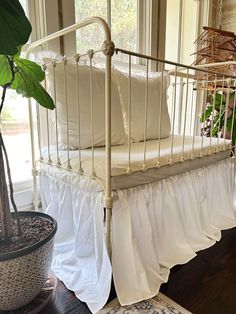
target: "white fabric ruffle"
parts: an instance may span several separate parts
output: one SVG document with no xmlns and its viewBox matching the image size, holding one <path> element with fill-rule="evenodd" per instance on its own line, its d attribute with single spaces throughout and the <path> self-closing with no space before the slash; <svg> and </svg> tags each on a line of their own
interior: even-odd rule
<svg viewBox="0 0 236 314">
<path fill-rule="evenodd" d="M 186 263 L 196 255 L 196 251 L 208 248 L 221 238 L 221 230 L 236 226 L 235 209 L 233 205 L 234 181 L 233 165 L 231 159 L 227 159 L 216 164 L 165 179 L 158 182 L 124 190 L 117 191 L 117 199 L 114 203 L 112 221 L 113 237 L 112 242 L 112 260 L 114 281 L 119 301 L 122 306 L 150 298 L 157 294 L 162 283 L 167 281 L 170 269 L 173 265 Z"/>
<path fill-rule="evenodd" d="M 67 288 L 75 292 L 75 295 L 82 301 L 87 303 L 91 311 L 95 313 L 104 306 L 109 296 L 112 272 L 110 262 L 106 250 L 103 231 L 103 210 L 102 199 L 103 193 L 99 191 L 99 183 L 86 177 L 80 177 L 74 173 L 69 173 L 64 170 L 54 169 L 45 165 L 40 174 L 40 188 L 42 196 L 42 200 L 47 213 L 55 218 L 58 224 L 58 230 L 55 237 L 55 242 L 54 255 L 52 269 L 60 280 L 62 280 Z"/>
<path fill-rule="evenodd" d="M 196 251 L 207 248 L 220 239 L 221 235 L 220 230 L 236 226 L 235 211 L 233 204 L 234 182 L 234 173 L 232 161 L 230 158 L 209 166 L 167 178 L 157 182 L 122 190 L 118 190 L 115 196 L 112 218 L 112 264 L 114 280 L 119 301 L 122 305 L 129 304 L 152 297 L 157 294 L 161 284 L 167 281 L 171 267 L 177 264 L 185 263 L 196 255 Z M 64 282 L 68 289 L 73 290 L 78 298 L 87 303 L 91 311 L 95 313 L 104 306 L 109 295 L 111 279 L 111 265 L 106 251 L 104 238 L 103 221 L 102 187 L 97 181 L 45 165 L 41 170 L 40 179 L 42 199 L 46 211 L 58 221 L 58 231 L 55 238 L 55 249 L 53 265 L 53 269 L 58 277 Z"/>
</svg>

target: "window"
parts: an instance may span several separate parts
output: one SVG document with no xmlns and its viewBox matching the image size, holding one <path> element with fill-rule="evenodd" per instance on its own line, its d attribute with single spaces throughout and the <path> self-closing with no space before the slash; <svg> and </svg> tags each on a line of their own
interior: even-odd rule
<svg viewBox="0 0 236 314">
<path fill-rule="evenodd" d="M 195 58 L 193 54 L 196 49 L 194 43 L 198 36 L 199 4 L 197 0 L 167 0 L 166 15 L 166 40 L 165 59 L 179 63 L 190 65 L 194 62 Z M 183 78 L 178 81 L 179 88 L 176 93 L 176 108 L 174 126 L 176 127 L 173 131 L 178 133 L 182 132 L 181 126 L 183 125 L 184 116 L 185 114 L 189 115 L 188 120 L 190 122 L 191 117 L 195 115 L 195 110 L 199 110 L 197 108 L 193 108 L 194 112 L 192 116 L 190 111 L 185 108 L 182 101 L 186 95 L 185 83 L 185 79 Z M 174 90 L 170 88 L 169 91 L 169 98 L 168 105 L 172 121 L 173 115 L 173 102 L 172 102 Z M 191 100 L 195 100 L 196 94 L 193 89 L 188 93 L 189 103 L 191 103 Z M 190 125 L 186 127 L 186 134 L 193 132 L 192 126 L 194 121 L 191 121 Z M 167 69 L 173 69 L 173 65 L 169 65 Z"/>
<path fill-rule="evenodd" d="M 108 21 L 107 15 L 111 15 L 111 29 L 112 39 L 117 47 L 135 51 L 137 50 L 137 14 L 138 4 L 137 0 L 121 0 L 117 1 L 113 0 L 111 2 L 111 11 L 107 13 L 108 3 L 110 1 L 104 0 L 75 0 L 75 18 L 76 22 L 80 21 L 85 18 L 93 16 L 99 16 Z M 92 26 L 77 32 L 77 47 L 78 51 L 85 51 L 94 47 L 99 50 L 101 47 L 102 30 L 98 27 L 93 25 Z"/>
<path fill-rule="evenodd" d="M 165 58 L 169 60 L 190 65 L 194 60 L 194 55 L 191 55 L 196 51 L 194 43 L 198 36 L 198 18 L 199 6 L 198 1 L 194 0 L 167 0 L 166 27 L 166 49 Z"/>
</svg>

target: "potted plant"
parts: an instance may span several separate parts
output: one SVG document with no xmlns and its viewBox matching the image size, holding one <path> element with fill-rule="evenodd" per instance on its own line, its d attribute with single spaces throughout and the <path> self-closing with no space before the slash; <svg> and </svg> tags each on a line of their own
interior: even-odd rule
<svg viewBox="0 0 236 314">
<path fill-rule="evenodd" d="M 232 140 L 232 145 L 235 145 L 236 137 L 236 121 L 235 98 L 235 93 L 234 91 L 228 94 L 225 92 L 208 92 L 207 99 L 207 105 L 202 114 L 200 118 L 200 122 L 202 123 L 202 131 L 205 136 L 220 137 L 224 136 Z"/>
<path fill-rule="evenodd" d="M 53 244 L 53 240 L 56 230 L 56 223 L 54 219 L 45 214 L 37 212 L 18 212 L 13 197 L 13 188 L 8 158 L 0 128 L 0 310 L 4 311 L 18 308 L 28 303 L 39 293 L 47 278 L 51 265 Z M 44 78 L 44 71 L 35 63 L 20 57 L 21 50 L 21 46 L 27 42 L 31 32 L 31 26 L 18 0 L 0 0 L 0 85 L 2 88 L 2 94 L 0 104 L 0 119 L 8 88 L 16 91 L 16 92 L 26 97 L 32 97 L 41 105 L 49 109 L 54 109 L 54 103 L 52 99 L 40 83 Z M 8 194 L 10 194 L 10 198 L 15 212 L 11 214 Z"/>
</svg>

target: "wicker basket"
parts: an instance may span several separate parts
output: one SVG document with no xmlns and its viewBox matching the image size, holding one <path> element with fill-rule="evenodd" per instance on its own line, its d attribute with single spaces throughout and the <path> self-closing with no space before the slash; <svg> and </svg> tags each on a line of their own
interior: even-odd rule
<svg viewBox="0 0 236 314">
<path fill-rule="evenodd" d="M 21 212 L 19 215 L 31 216 L 36 215 L 45 217 L 53 222 L 54 228 L 52 232 L 46 238 L 32 246 L 18 251 L 5 254 L 0 254 L 0 311 L 8 311 L 16 309 L 25 305 L 35 298 L 42 288 L 47 280 L 51 265 L 53 253 L 53 247 L 54 237 L 57 227 L 55 220 L 49 216 L 45 214 L 37 212 Z"/>
</svg>

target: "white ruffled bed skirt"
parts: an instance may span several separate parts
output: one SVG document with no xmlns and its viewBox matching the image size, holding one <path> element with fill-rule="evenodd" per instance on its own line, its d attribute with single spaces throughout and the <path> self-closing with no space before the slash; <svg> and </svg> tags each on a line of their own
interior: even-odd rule
<svg viewBox="0 0 236 314">
<path fill-rule="evenodd" d="M 185 263 L 194 257 L 197 251 L 207 248 L 220 239 L 222 229 L 226 229 L 236 226 L 236 211 L 233 203 L 234 185 L 234 173 L 232 160 L 230 158 L 212 165 L 175 176 L 153 183 L 116 192 L 113 209 L 112 220 L 112 268 L 116 290 L 121 305 L 129 304 L 152 297 L 158 293 L 161 283 L 166 282 L 169 276 L 170 268 L 177 264 Z M 96 312 L 104 306 L 109 295 L 111 279 L 111 266 L 106 252 L 103 228 L 103 208 L 102 199 L 103 193 L 99 184 L 85 178 L 80 178 L 73 174 L 68 175 L 64 172 L 57 169 L 48 171 L 45 165 L 41 171 L 41 182 L 42 200 L 47 212 L 57 219 L 58 224 L 53 265 L 53 270 L 69 289 L 73 290 L 78 298 L 87 303 L 92 312 Z"/>
</svg>

